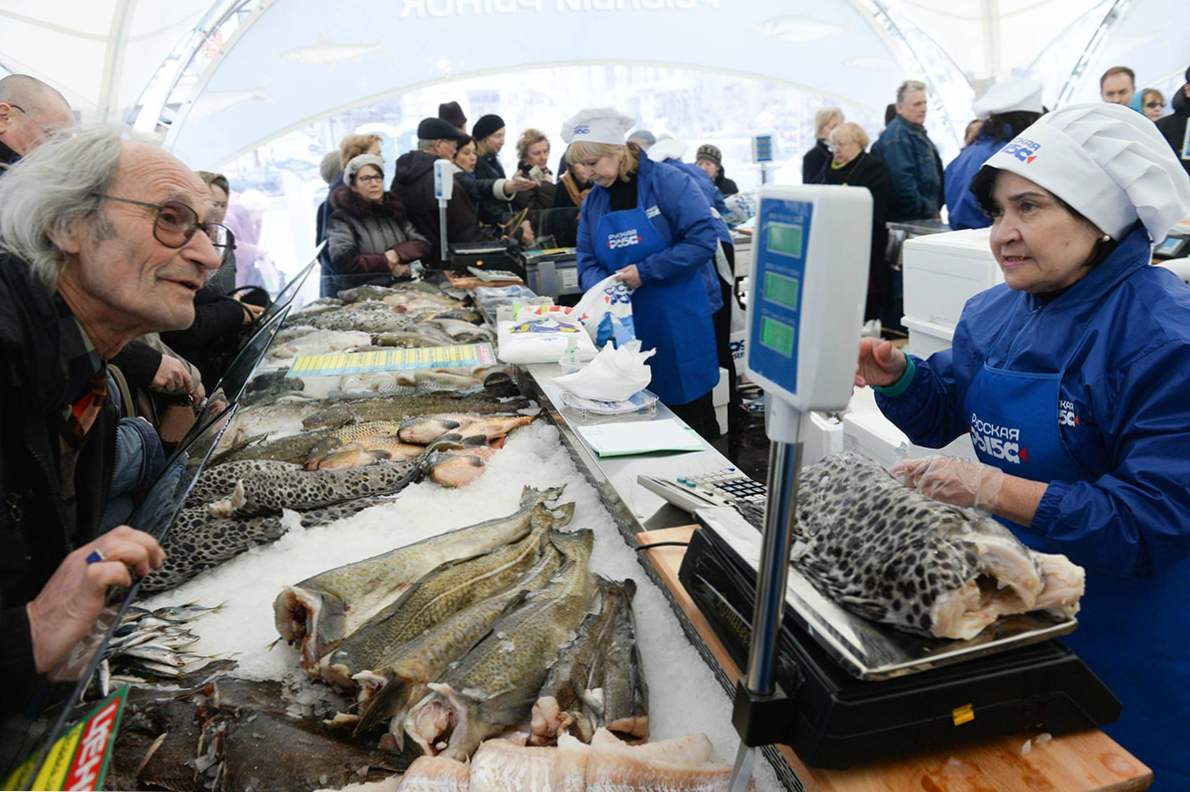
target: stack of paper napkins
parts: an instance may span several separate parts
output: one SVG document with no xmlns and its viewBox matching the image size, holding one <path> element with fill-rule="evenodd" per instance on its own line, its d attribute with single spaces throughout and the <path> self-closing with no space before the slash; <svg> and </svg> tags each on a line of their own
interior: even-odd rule
<svg viewBox="0 0 1190 792">
<path fill-rule="evenodd" d="M 656 353 L 654 349 L 641 353 L 639 340 L 632 340 L 615 349 L 610 343 L 604 346 L 590 363 L 574 373 L 562 376 L 555 380 L 560 387 L 582 398 L 616 402 L 626 400 L 639 391 L 647 387 L 651 380 L 651 370 L 645 362 Z"/>
</svg>

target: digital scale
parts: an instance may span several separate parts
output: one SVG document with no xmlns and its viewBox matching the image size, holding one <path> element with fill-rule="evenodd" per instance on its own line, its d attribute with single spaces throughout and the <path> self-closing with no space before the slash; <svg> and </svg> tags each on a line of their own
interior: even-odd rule
<svg viewBox="0 0 1190 792">
<path fill-rule="evenodd" d="M 1078 657 L 1051 637 L 1074 627 L 1043 612 L 1004 619 L 971 641 L 930 640 L 862 619 L 821 600 L 810 584 L 794 572 L 777 646 L 776 680 L 790 699 L 775 740 L 790 746 L 805 763 L 814 767 L 841 768 L 965 744 L 1011 733 L 1062 733 L 1094 728 L 1118 718 L 1121 705 Z M 753 545 L 759 546 L 759 533 L 727 507 L 702 510 L 678 577 L 732 658 L 742 668 L 746 665 L 751 637 L 751 614 L 758 568 L 741 557 L 734 533 L 742 528 L 754 534 Z"/>
<path fill-rule="evenodd" d="M 813 185 L 763 188 L 754 237 L 745 365 L 748 378 L 765 391 L 766 431 L 770 444 L 766 497 L 731 501 L 738 509 L 720 505 L 695 510 L 700 523 L 685 554 L 679 578 L 746 673 L 737 683 L 731 720 L 742 738 L 731 778 L 731 792 L 747 789 L 757 747 L 778 742 L 790 744 L 807 763 L 834 768 L 1036 727 L 1056 733 L 1095 726 L 1118 717 L 1119 703 L 1074 655 L 1049 638 L 1073 630 L 1074 620 L 1038 614 L 1005 623 L 968 642 L 938 641 L 905 635 L 855 616 L 822 596 L 789 565 L 804 431 L 809 432 L 812 411 L 841 412 L 851 399 L 867 288 L 870 236 L 854 232 L 870 225 L 873 198 L 864 187 Z M 693 483 L 658 484 L 693 499 L 722 500 L 725 489 L 692 479 Z M 743 518 L 748 513 L 763 530 Z"/>
<path fill-rule="evenodd" d="M 637 482 L 677 507 L 693 514 L 702 508 L 717 506 L 733 506 L 739 503 L 747 503 L 759 506 L 762 513 L 766 495 L 766 486 L 749 478 L 733 467 L 716 473 L 694 476 L 681 476 L 671 479 L 638 474 Z"/>
</svg>

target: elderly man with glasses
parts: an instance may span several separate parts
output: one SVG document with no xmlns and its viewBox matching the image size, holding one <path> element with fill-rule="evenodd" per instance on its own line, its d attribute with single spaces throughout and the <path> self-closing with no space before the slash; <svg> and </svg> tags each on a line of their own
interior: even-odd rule
<svg viewBox="0 0 1190 792">
<path fill-rule="evenodd" d="M 88 128 L 69 136 L 52 136 L 0 177 L 0 438 L 0 669 L 7 682 L 0 699 L 2 713 L 45 701 L 46 683 L 71 676 L 66 658 L 94 629 L 109 587 L 123 585 L 161 565 L 165 554 L 152 536 L 125 526 L 100 534 L 100 522 L 111 478 L 116 431 L 105 371 L 108 361 L 133 339 L 148 333 L 186 328 L 194 320 L 194 296 L 220 259 L 214 245 L 223 231 L 205 222 L 210 209 L 210 192 L 190 169 L 156 145 L 125 140 L 116 128 Z"/>
<path fill-rule="evenodd" d="M 74 126 L 74 116 L 68 103 L 58 91 L 38 79 L 22 74 L 14 74 L 0 79 L 0 168 L 10 165 L 33 149 L 53 132 Z"/>
</svg>

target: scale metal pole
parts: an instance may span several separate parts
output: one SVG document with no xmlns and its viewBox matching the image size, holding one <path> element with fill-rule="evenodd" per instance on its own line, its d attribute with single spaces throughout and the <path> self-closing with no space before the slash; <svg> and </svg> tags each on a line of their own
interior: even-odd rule
<svg viewBox="0 0 1190 792">
<path fill-rule="evenodd" d="M 746 727 L 751 723 L 756 704 L 778 694 L 776 682 L 776 652 L 784 607 L 794 523 L 796 516 L 796 499 L 803 447 L 800 437 L 801 414 L 783 401 L 769 398 L 768 433 L 779 438 L 771 440 L 767 481 L 768 496 L 765 513 L 765 530 L 763 535 L 747 673 L 737 692 L 733 720 L 742 736 L 733 770 L 730 792 L 744 792 L 752 776 L 755 752 Z M 741 697 L 747 697 L 748 703 L 740 702 Z"/>
<path fill-rule="evenodd" d="M 449 258 L 447 231 L 447 199 L 439 199 L 439 206 L 440 236 L 440 268 L 448 270 Z"/>
</svg>

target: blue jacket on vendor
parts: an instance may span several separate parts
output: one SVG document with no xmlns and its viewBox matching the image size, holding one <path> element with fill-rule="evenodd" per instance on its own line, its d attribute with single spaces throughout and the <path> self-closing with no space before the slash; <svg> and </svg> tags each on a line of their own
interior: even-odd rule
<svg viewBox="0 0 1190 792">
<path fill-rule="evenodd" d="M 1190 789 L 1190 745 L 1186 741 L 1187 715 L 1190 711 L 1190 634 L 1186 616 L 1190 601 L 1190 400 L 1185 389 L 1190 368 L 1190 289 L 1168 270 L 1150 266 L 1150 243 L 1144 227 L 1133 226 L 1104 261 L 1064 292 L 1047 299 L 997 286 L 969 299 L 955 332 L 953 347 L 922 360 L 915 357 L 901 382 L 877 394 L 878 407 L 917 444 L 937 448 L 969 432 L 981 461 L 1048 485 L 1030 526 L 1008 525 L 1026 545 L 1046 552 L 1063 553 L 1088 571 L 1077 631 L 1064 640 L 1124 703 L 1121 719 L 1104 730 L 1156 770 L 1157 789 Z M 1011 396 L 1015 381 L 1037 380 L 1051 377 L 1057 403 L 1022 404 Z M 1033 447 L 1027 431 L 1013 426 L 1037 427 L 1054 439 Z M 1034 470 L 1047 455 L 1065 460 L 1047 472 Z M 990 371 L 998 387 L 986 389 Z"/>
<path fill-rule="evenodd" d="M 889 220 L 896 221 L 930 219 L 935 217 L 943 204 L 943 170 L 938 152 L 922 125 L 909 122 L 897 114 L 870 149 L 884 160 L 891 176 L 893 189 L 889 209 Z"/>
<path fill-rule="evenodd" d="M 982 210 L 970 188 L 976 174 L 988 158 L 1004 147 L 1006 141 L 994 139 L 990 136 L 981 136 L 960 152 L 944 169 L 944 189 L 949 225 L 952 230 L 985 228 L 991 226 L 991 220 Z"/>
<path fill-rule="evenodd" d="M 730 229 L 722 218 L 727 211 L 725 200 L 708 175 L 696 165 L 673 159 L 667 159 L 661 164 L 676 168 L 690 176 L 706 198 L 714 220 L 717 235 L 720 242 L 727 245 L 733 245 Z M 714 257 L 707 261 L 706 275 L 708 299 L 713 313 L 719 311 L 723 305 L 722 292 L 719 285 L 719 278 Z"/>
<path fill-rule="evenodd" d="M 705 271 L 716 250 L 717 232 L 705 198 L 688 175 L 675 168 L 658 165 L 641 152 L 636 177 L 636 208 L 626 211 L 612 211 L 610 190 L 596 185 L 583 203 L 578 232 L 577 261 L 581 288 L 587 290 L 628 264 L 636 264 L 643 285 L 632 294 L 634 324 L 643 349 L 657 349 L 656 355 L 648 362 L 654 374 L 649 388 L 666 404 L 686 404 L 708 393 L 717 382 L 719 374 Z"/>
</svg>

